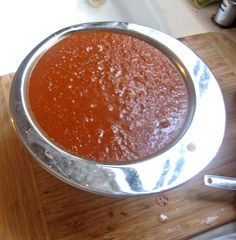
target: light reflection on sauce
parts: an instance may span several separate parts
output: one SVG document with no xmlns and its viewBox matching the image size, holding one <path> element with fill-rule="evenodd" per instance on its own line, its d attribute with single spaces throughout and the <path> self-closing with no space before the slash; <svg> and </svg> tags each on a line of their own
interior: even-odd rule
<svg viewBox="0 0 236 240">
<path fill-rule="evenodd" d="M 108 31 L 95 31 L 91 32 L 72 33 L 51 47 L 40 57 L 31 73 L 28 86 L 28 97 L 30 106 L 35 119 L 47 136 L 70 153 L 84 158 L 101 162 L 118 163 L 127 163 L 147 157 L 158 152 L 173 141 L 182 128 L 187 115 L 188 105 L 188 95 L 184 81 L 177 69 L 165 55 L 149 44 L 140 39 L 126 34 Z"/>
</svg>

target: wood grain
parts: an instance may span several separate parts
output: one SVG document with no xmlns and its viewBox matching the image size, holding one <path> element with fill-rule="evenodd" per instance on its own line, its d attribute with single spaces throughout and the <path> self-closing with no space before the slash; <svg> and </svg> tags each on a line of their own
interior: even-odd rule
<svg viewBox="0 0 236 240">
<path fill-rule="evenodd" d="M 29 155 L 17 138 L 12 127 L 8 112 L 9 90 L 13 75 L 4 76 L 0 78 L 0 175 L 0 239 L 50 239 L 55 240 L 100 239 L 150 239 L 184 239 L 214 227 L 236 219 L 236 192 L 210 188 L 203 185 L 203 174 L 213 174 L 236 177 L 236 44 L 226 35 L 218 33 L 209 33 L 181 39 L 181 40 L 202 57 L 217 78 L 223 92 L 227 113 L 226 131 L 223 143 L 218 154 L 209 166 L 190 182 L 163 195 L 169 200 L 167 206 L 159 206 L 156 200 L 156 196 L 133 198 L 115 198 L 100 196 L 81 191 L 66 184 L 52 176 L 39 166 Z M 164 222 L 159 221 L 160 213 L 165 215 L 169 218 Z"/>
<path fill-rule="evenodd" d="M 0 219 L 3 227 L 1 228 L 3 239 L 42 239 L 42 237 L 46 240 L 48 235 L 47 230 L 47 226 L 42 209 L 40 198 L 31 163 L 32 162 L 31 158 L 17 139 L 12 127 L 8 112 L 9 91 L 12 75 L 1 77 L 0 92 L 0 116 L 1 120 L 0 135 L 0 161 L 1 165 L 0 172 L 0 187 L 1 191 L 0 200 Z"/>
</svg>

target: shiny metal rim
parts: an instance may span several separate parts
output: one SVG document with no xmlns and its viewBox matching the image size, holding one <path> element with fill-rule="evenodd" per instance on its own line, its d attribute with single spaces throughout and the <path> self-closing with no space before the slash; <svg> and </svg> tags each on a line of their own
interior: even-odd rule
<svg viewBox="0 0 236 240">
<path fill-rule="evenodd" d="M 156 30 L 135 24 L 120 22 L 99 22 L 95 23 L 88 23 L 72 26 L 61 30 L 50 36 L 42 42 L 28 54 L 20 66 L 15 75 L 11 89 L 10 104 L 13 122 L 16 130 L 20 138 L 29 151 L 40 164 L 52 174 L 64 181 L 74 186 L 84 190 L 105 195 L 131 196 L 152 194 L 162 192 L 173 188 L 184 183 L 200 172 L 215 156 L 221 144 L 223 138 L 225 126 L 225 109 L 222 95 L 216 80 L 209 69 L 199 57 L 187 47 L 177 40 L 167 35 Z M 82 31 L 95 30 L 103 29 L 124 32 L 138 37 L 150 42 L 163 51 L 176 65 L 186 80 L 189 88 L 191 107 L 186 130 L 179 140 L 172 147 L 161 153 L 143 161 L 130 164 L 119 165 L 103 164 L 85 160 L 72 155 L 64 151 L 56 146 L 45 137 L 37 127 L 30 115 L 28 110 L 26 88 L 28 75 L 35 61 L 43 52 L 57 41 L 74 31 Z"/>
</svg>

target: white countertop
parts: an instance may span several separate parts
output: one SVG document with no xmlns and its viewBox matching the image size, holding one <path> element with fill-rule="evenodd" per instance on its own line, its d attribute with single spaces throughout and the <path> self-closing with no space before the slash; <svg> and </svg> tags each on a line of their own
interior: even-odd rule
<svg viewBox="0 0 236 240">
<path fill-rule="evenodd" d="M 194 5 L 191 0 L 106 0 L 105 4 L 95 7 L 90 4 L 88 0 L 39 0 L 35 1 L 31 0 L 0 0 L 0 7 L 1 11 L 0 18 L 0 28 L 1 32 L 0 43 L 0 75 L 16 71 L 23 58 L 42 40 L 52 33 L 64 27 L 84 22 L 113 20 L 111 21 L 127 21 L 155 28 L 177 38 L 190 35 L 207 32 L 218 31 L 219 29 L 211 20 L 211 16 L 217 11 L 219 4 L 214 4 L 198 10 Z"/>
</svg>

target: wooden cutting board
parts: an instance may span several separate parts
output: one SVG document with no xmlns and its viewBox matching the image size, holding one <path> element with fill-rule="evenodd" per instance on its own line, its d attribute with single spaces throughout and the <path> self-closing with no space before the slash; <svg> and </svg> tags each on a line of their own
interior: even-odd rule
<svg viewBox="0 0 236 240">
<path fill-rule="evenodd" d="M 236 219 L 236 192 L 210 188 L 203 185 L 203 174 L 212 174 L 236 177 L 236 44 L 228 36 L 218 33 L 210 33 L 187 37 L 181 40 L 200 55 L 208 65 L 216 77 L 222 89 L 227 111 L 227 122 L 224 140 L 219 152 L 210 165 L 200 174 L 188 183 L 176 189 L 162 195 L 168 199 L 168 205 L 160 206 L 157 201 L 157 196 L 133 198 L 115 198 L 100 196 L 81 191 L 64 183 L 48 173 L 35 162 L 20 143 L 13 130 L 9 116 L 8 110 L 9 90 L 13 74 L 6 75 L 0 78 L 0 239 L 58 239 L 62 240 L 83 239 L 169 239 L 185 239 L 214 227 Z M 169 218 L 165 222 L 160 221 L 161 213 Z"/>
</svg>

